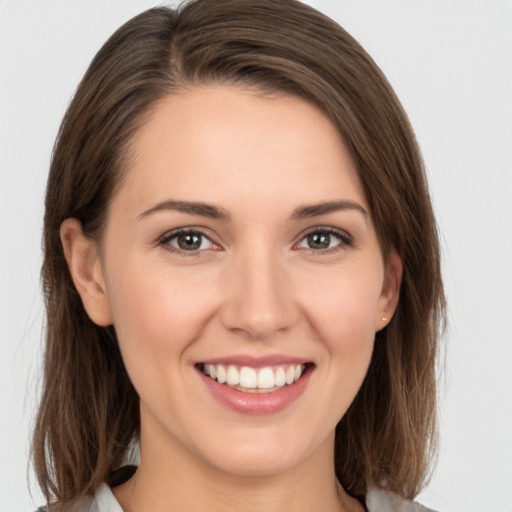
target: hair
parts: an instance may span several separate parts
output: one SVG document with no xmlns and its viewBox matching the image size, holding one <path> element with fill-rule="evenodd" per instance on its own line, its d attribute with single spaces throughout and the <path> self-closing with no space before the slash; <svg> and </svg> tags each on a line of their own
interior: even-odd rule
<svg viewBox="0 0 512 512">
<path fill-rule="evenodd" d="M 113 326 L 100 328 L 89 319 L 74 286 L 65 259 L 59 233 L 61 223 L 70 216 L 79 220 L 86 235 L 100 241 L 111 201 L 129 164 L 131 139 L 161 99 L 190 87 L 222 83 L 233 84 L 263 92 L 292 94 L 314 104 L 334 123 L 355 160 L 384 255 L 395 249 L 404 264 L 398 308 L 388 326 L 377 334 L 369 371 L 356 398 L 336 428 L 335 473 L 348 494 L 363 500 L 368 485 L 379 485 L 409 499 L 415 496 L 426 482 L 436 446 L 436 362 L 445 316 L 438 237 L 421 157 L 409 120 L 384 75 L 362 47 L 334 21 L 296 0 L 194 0 L 175 9 L 163 7 L 147 10 L 121 26 L 97 53 L 79 85 L 62 122 L 53 153 L 46 193 L 42 277 L 47 315 L 42 395 L 33 437 L 33 459 L 37 477 L 46 499 L 64 511 L 105 481 L 113 483 L 139 433 L 139 399 L 124 368 Z"/>
</svg>

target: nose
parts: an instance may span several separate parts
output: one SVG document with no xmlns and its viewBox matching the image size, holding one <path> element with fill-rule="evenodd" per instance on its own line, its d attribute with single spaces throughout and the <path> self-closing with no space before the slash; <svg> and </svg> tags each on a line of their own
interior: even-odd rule
<svg viewBox="0 0 512 512">
<path fill-rule="evenodd" d="M 232 263 L 226 271 L 224 282 L 224 299 L 221 311 L 221 320 L 227 329 L 241 333 L 252 339 L 259 340 L 268 339 L 279 333 L 287 332 L 298 319 L 298 309 L 294 301 L 292 282 L 285 266 L 278 256 L 272 254 L 272 250 L 264 250 L 244 256 L 240 255 Z"/>
</svg>

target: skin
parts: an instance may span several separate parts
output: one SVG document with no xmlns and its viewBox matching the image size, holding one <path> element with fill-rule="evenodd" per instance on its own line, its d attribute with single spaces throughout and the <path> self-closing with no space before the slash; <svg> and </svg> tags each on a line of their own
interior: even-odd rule
<svg viewBox="0 0 512 512">
<path fill-rule="evenodd" d="M 365 376 L 373 349 L 375 332 L 384 327 L 396 308 L 402 266 L 396 253 L 383 256 L 353 159 L 333 125 L 318 109 L 296 96 L 270 96 L 229 85 L 198 87 L 163 99 L 155 108 L 131 145 L 134 157 L 112 202 L 101 246 L 83 236 L 79 222 L 70 218 L 62 224 L 61 235 L 71 273 L 90 318 L 100 326 L 114 323 L 125 365 L 141 400 L 141 457 L 139 469 L 131 480 L 113 490 L 125 512 L 177 510 L 211 511 L 364 510 L 336 484 L 333 461 L 335 427 L 353 400 Z M 213 399 L 194 365 L 207 359 L 233 356 L 279 354 L 307 359 L 315 365 L 303 394 L 284 409 L 272 414 L 250 415 L 231 410 Z M 222 209 L 229 219 L 154 207 L 170 200 L 202 202 Z M 180 250 L 176 240 L 161 237 L 185 226 L 205 233 L 200 250 Z M 348 201 L 353 206 L 300 219 L 292 214 L 299 208 L 328 201 Z M 327 229 L 341 230 L 343 237 L 331 234 L 327 251 L 312 247 L 306 235 Z"/>
</svg>

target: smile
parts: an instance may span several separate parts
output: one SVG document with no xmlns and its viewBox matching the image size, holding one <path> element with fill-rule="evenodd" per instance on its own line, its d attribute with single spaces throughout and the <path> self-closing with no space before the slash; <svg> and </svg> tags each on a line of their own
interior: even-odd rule
<svg viewBox="0 0 512 512">
<path fill-rule="evenodd" d="M 228 365 L 224 364 L 202 364 L 201 369 L 204 374 L 220 384 L 223 384 L 239 391 L 250 393 L 269 393 L 277 391 L 298 381 L 304 373 L 307 365 L 303 364 L 286 364 L 274 366 L 267 366 L 260 368 L 255 368 L 248 366 L 238 367 L 232 364 Z"/>
<path fill-rule="evenodd" d="M 219 403 L 238 413 L 253 415 L 272 414 L 277 413 L 291 406 L 297 401 L 307 387 L 311 376 L 316 367 L 315 363 L 304 359 L 285 355 L 271 354 L 266 356 L 254 357 L 246 355 L 232 355 L 227 357 L 211 359 L 195 364 L 195 368 L 210 395 Z"/>
</svg>

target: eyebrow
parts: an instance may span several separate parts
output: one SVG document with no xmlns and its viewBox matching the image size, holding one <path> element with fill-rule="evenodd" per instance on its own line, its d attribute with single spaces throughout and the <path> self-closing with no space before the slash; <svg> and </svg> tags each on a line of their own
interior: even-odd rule
<svg viewBox="0 0 512 512">
<path fill-rule="evenodd" d="M 228 211 L 223 208 L 200 202 L 169 200 L 160 202 L 138 215 L 138 218 L 144 218 L 152 214 L 160 211 L 173 210 L 188 214 L 201 216 L 218 220 L 228 221 L 230 218 Z M 346 200 L 338 200 L 334 201 L 322 202 L 316 204 L 299 207 L 293 211 L 291 218 L 295 220 L 301 220 L 344 210 L 354 210 L 359 212 L 366 218 L 368 214 L 367 210 L 357 202 Z"/>
<path fill-rule="evenodd" d="M 174 200 L 167 200 L 159 203 L 141 213 L 138 217 L 143 218 L 156 212 L 168 210 L 173 210 L 188 214 L 196 215 L 209 218 L 221 220 L 229 220 L 230 216 L 227 210 L 206 203 Z"/>
<path fill-rule="evenodd" d="M 294 220 L 299 220 L 327 214 L 344 210 L 354 210 L 359 212 L 366 218 L 368 214 L 367 210 L 357 202 L 346 200 L 337 200 L 333 201 L 323 202 L 311 205 L 300 207 L 294 210 L 292 217 Z"/>
</svg>

